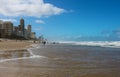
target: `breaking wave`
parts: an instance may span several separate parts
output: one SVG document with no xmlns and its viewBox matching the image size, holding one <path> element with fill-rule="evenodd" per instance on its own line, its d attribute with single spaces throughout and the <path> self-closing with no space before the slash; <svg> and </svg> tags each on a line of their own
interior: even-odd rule
<svg viewBox="0 0 120 77">
<path fill-rule="evenodd" d="M 95 46 L 106 47 L 119 48 L 120 48 L 120 41 L 83 41 L 79 42 L 73 41 L 61 41 L 58 43 L 69 44 L 78 45 L 91 46 Z"/>
</svg>

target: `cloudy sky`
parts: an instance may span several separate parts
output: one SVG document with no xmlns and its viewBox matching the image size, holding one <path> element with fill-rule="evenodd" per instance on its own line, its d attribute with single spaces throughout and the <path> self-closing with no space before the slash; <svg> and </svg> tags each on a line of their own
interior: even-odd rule
<svg viewBox="0 0 120 77">
<path fill-rule="evenodd" d="M 16 27 L 19 23 L 20 18 L 24 18 L 25 20 L 25 25 L 31 24 L 33 28 L 33 32 L 34 30 L 37 34 L 37 36 L 42 35 L 44 35 L 47 39 L 54 40 L 119 40 L 120 38 L 120 1 L 118 0 L 0 0 L 0 19 L 4 21 L 12 21 Z"/>
</svg>

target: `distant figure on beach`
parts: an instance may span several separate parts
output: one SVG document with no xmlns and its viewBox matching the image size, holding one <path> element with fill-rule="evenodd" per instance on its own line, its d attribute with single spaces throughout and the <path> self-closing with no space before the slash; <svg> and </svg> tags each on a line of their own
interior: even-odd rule
<svg viewBox="0 0 120 77">
<path fill-rule="evenodd" d="M 41 42 L 43 43 L 44 46 L 46 43 L 46 41 Z"/>
</svg>

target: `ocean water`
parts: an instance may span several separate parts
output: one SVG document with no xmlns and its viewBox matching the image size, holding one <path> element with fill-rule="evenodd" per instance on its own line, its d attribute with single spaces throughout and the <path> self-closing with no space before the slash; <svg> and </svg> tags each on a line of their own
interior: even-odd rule
<svg viewBox="0 0 120 77">
<path fill-rule="evenodd" d="M 81 45 L 84 46 L 82 45 L 87 46 L 94 46 L 105 47 L 116 48 L 120 48 L 120 41 L 59 41 L 60 43 L 67 44 L 77 45 Z"/>
<path fill-rule="evenodd" d="M 120 72 L 119 74 L 120 68 L 120 49 L 117 45 L 117 47 L 115 47 L 115 44 L 119 44 L 118 42 L 116 43 L 115 42 L 108 45 L 108 42 L 106 47 L 105 43 L 103 46 L 97 44 L 97 45 L 90 43 L 93 45 L 86 45 L 84 42 L 84 45 L 79 42 L 79 44 L 74 43 L 64 43 L 66 42 L 59 44 L 51 44 L 45 45 L 45 46 L 40 44 L 36 45 L 32 45 L 36 48 L 27 49 L 29 50 L 20 51 L 6 52 L 1 52 L 0 55 L 0 76 L 3 77 L 44 77 L 120 77 Z M 114 48 L 113 46 L 114 43 Z"/>
</svg>

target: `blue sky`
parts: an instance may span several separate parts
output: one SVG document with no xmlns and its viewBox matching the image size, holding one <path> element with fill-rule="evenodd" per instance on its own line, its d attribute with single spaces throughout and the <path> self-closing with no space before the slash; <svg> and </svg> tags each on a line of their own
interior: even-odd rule
<svg viewBox="0 0 120 77">
<path fill-rule="evenodd" d="M 85 40 L 119 40 L 120 38 L 120 1 L 118 0 L 25 0 L 14 0 L 16 2 L 13 2 L 13 0 L 5 0 L 7 1 L 0 0 L 1 5 L 2 6 L 3 6 L 1 11 L 0 9 L 0 17 L 2 20 L 6 20 L 8 19 L 12 21 L 13 21 L 14 25 L 18 25 L 19 24 L 19 20 L 20 18 L 24 18 L 26 22 L 26 25 L 31 24 L 33 28 L 33 32 L 34 30 L 37 34 L 37 36 L 41 35 L 41 34 L 49 40 L 78 40 L 76 41 Z M 17 5 L 14 4 L 18 3 L 17 4 Z M 5 10 L 8 9 L 10 10 Z"/>
</svg>

